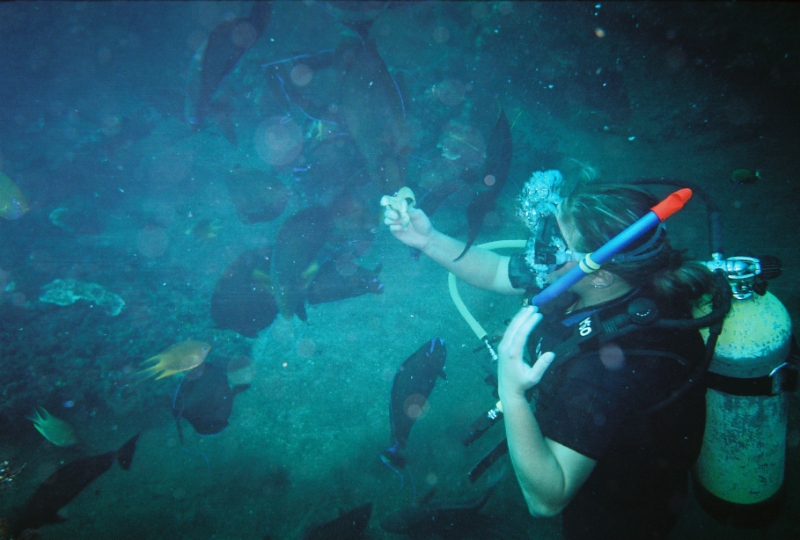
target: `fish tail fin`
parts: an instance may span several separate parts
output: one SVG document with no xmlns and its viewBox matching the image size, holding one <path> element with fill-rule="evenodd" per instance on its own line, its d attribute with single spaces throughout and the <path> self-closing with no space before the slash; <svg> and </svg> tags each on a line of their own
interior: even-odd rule
<svg viewBox="0 0 800 540">
<path fill-rule="evenodd" d="M 180 371 L 176 370 L 163 370 L 154 380 L 158 380 L 180 373 Z"/>
<path fill-rule="evenodd" d="M 398 444 L 396 443 L 382 453 L 382 458 L 383 456 L 387 460 L 393 465 L 398 468 L 404 468 L 407 462 L 406 458 L 404 457 Z"/>
<path fill-rule="evenodd" d="M 39 422 L 44 421 L 45 418 L 42 415 L 39 409 L 41 408 L 35 406 L 34 411 L 31 415 L 26 417 L 29 420 L 33 422 L 36 424 Z"/>
<path fill-rule="evenodd" d="M 475 238 L 470 238 L 466 244 L 463 251 L 462 252 L 458 257 L 453 260 L 453 262 L 457 262 L 465 256 L 467 252 L 475 241 Z"/>
<path fill-rule="evenodd" d="M 149 379 L 159 374 L 162 370 L 157 366 L 153 366 L 148 368 L 141 370 L 135 373 L 134 376 L 141 381 Z"/>
<path fill-rule="evenodd" d="M 129 470 L 131 466 L 136 446 L 136 443 L 140 435 L 138 433 L 132 437 L 121 447 L 117 450 L 116 457 L 121 467 L 125 470 Z"/>
</svg>

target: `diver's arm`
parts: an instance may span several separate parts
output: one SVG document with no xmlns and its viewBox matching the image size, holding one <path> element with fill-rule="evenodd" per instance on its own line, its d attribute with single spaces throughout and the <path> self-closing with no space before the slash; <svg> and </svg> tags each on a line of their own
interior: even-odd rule
<svg viewBox="0 0 800 540">
<path fill-rule="evenodd" d="M 512 397 L 507 394 L 500 394 L 510 458 L 531 515 L 544 517 L 556 515 L 562 511 L 572 499 L 594 468 L 595 461 L 571 449 L 543 436 L 527 399 L 522 395 Z"/>
<path fill-rule="evenodd" d="M 409 224 L 403 225 L 397 212 L 387 207 L 384 221 L 389 227 L 393 235 L 408 246 L 419 249 L 427 256 L 470 285 L 486 290 L 508 295 L 523 294 L 525 290 L 513 288 L 508 277 L 509 257 L 499 255 L 491 251 L 472 246 L 459 261 L 453 262 L 463 251 L 465 244 L 434 229 L 429 219 L 421 209 L 408 209 Z"/>
<path fill-rule="evenodd" d="M 498 392 L 501 400 L 509 452 L 516 475 L 531 514 L 538 516 L 551 516 L 560 512 L 571 500 L 592 471 L 596 461 L 547 438 L 543 435 L 525 394 L 527 390 L 537 384 L 555 357 L 552 353 L 544 353 L 531 367 L 523 360 L 523 349 L 531 331 L 542 318 L 533 307 L 525 307 L 512 320 L 498 347 Z"/>
</svg>

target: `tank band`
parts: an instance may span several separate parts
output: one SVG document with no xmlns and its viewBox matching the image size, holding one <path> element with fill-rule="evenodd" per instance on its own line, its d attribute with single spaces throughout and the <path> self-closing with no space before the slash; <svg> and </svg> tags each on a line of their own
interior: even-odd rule
<svg viewBox="0 0 800 540">
<path fill-rule="evenodd" d="M 706 373 L 706 383 L 709 388 L 728 394 L 740 396 L 774 396 L 784 392 L 792 392 L 797 388 L 798 376 L 797 368 L 789 362 L 785 362 L 777 367 L 767 376 L 751 378 L 740 378 L 727 376 L 716 373 L 710 371 Z"/>
</svg>

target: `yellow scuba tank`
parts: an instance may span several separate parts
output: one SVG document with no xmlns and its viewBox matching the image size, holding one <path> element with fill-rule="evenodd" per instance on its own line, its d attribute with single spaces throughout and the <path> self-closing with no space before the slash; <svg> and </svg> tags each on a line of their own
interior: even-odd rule
<svg viewBox="0 0 800 540">
<path fill-rule="evenodd" d="M 758 287 L 758 282 L 737 281 L 737 271 L 731 272 L 731 266 L 738 264 L 744 269 L 760 263 L 757 259 L 737 258 L 727 260 L 728 277 L 733 289 L 733 303 L 723 325 L 707 375 L 707 419 L 702 449 L 693 471 L 696 498 L 705 511 L 720 521 L 739 527 L 757 527 L 769 523 L 779 515 L 784 495 L 785 463 L 788 405 L 786 392 L 796 387 L 797 368 L 788 362 L 792 343 L 791 322 L 787 310 L 775 296 Z M 702 329 L 704 338 L 708 340 L 708 329 Z M 760 268 L 749 277 L 754 277 L 761 273 Z"/>
</svg>

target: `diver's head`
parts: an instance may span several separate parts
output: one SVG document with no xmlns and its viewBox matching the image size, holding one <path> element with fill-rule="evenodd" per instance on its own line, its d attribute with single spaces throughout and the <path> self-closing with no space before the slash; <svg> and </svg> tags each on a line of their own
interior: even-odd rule
<svg viewBox="0 0 800 540">
<path fill-rule="evenodd" d="M 570 244 L 576 250 L 584 252 L 594 252 L 650 211 L 659 201 L 647 191 L 633 185 L 593 184 L 582 188 L 566 197 L 558 206 L 558 219 L 571 233 Z M 667 239 L 663 223 L 652 232 L 642 235 L 623 251 L 604 264 L 603 268 L 617 275 L 632 285 L 639 286 L 649 282 L 656 272 L 681 266 L 682 257 L 672 249 Z"/>
</svg>

